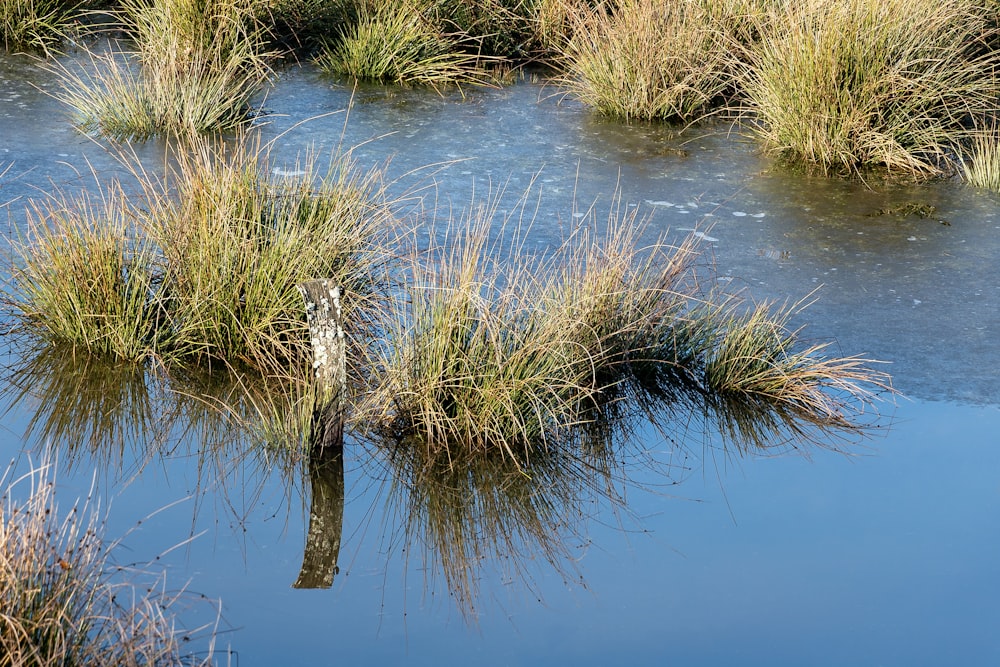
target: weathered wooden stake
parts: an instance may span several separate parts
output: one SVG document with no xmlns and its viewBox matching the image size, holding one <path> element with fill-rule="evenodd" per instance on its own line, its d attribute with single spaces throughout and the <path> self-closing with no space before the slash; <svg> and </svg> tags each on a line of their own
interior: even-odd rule
<svg viewBox="0 0 1000 667">
<path fill-rule="evenodd" d="M 343 442 L 344 399 L 346 382 L 346 341 L 342 323 L 341 295 L 340 288 L 327 279 L 309 281 L 297 286 L 305 301 L 307 319 L 313 351 L 313 367 L 316 384 L 316 400 L 313 408 L 311 445 L 314 452 L 329 447 L 341 447 Z"/>
<path fill-rule="evenodd" d="M 346 378 L 346 342 L 342 322 L 341 297 L 340 288 L 327 280 L 313 280 L 297 286 L 304 299 L 313 353 L 313 367 L 315 378 L 315 399 L 311 421 L 310 448 L 308 461 L 312 494 L 308 532 L 300 573 L 293 588 L 329 588 L 337 571 L 342 529 L 344 500 L 343 425 Z"/>
</svg>

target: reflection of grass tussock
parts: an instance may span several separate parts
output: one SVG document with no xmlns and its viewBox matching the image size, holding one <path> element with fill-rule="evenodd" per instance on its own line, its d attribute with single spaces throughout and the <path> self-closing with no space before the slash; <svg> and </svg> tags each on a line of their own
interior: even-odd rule
<svg viewBox="0 0 1000 667">
<path fill-rule="evenodd" d="M 481 65 L 480 57 L 461 48 L 464 36 L 447 33 L 430 18 L 428 8 L 416 0 L 405 0 L 401 2 L 362 2 L 357 6 L 358 14 L 353 23 L 345 28 L 343 34 L 322 49 L 316 61 L 320 68 L 331 73 L 371 81 L 400 84 L 411 83 L 434 86 L 469 83 L 488 83 L 490 77 Z"/>
<path fill-rule="evenodd" d="M 439 575 L 462 613 L 471 618 L 476 616 L 479 584 L 485 571 L 493 569 L 506 580 L 531 588 L 535 569 L 547 565 L 568 581 L 580 580 L 575 571 L 571 537 L 582 535 L 587 503 L 607 502 L 617 507 L 623 502 L 610 475 L 611 453 L 602 448 L 598 464 L 596 450 L 584 456 L 564 443 L 560 448 L 538 455 L 523 471 L 498 458 L 475 456 L 470 459 L 452 460 L 428 454 L 422 447 L 401 445 L 386 444 L 381 450 L 388 458 L 392 474 L 389 503 L 400 507 L 394 511 L 404 517 L 404 542 L 411 557 L 422 557 L 428 587 Z"/>
<path fill-rule="evenodd" d="M 610 6 L 603 4 L 594 9 L 575 15 L 571 30 L 572 37 L 564 44 L 562 54 L 567 73 L 561 81 L 574 96 L 603 113 L 627 119 L 693 119 L 709 107 L 730 83 L 725 71 L 728 48 L 710 14 L 702 4 L 695 2 L 665 2 L 661 0 L 627 0 Z"/>
<path fill-rule="evenodd" d="M 63 84 L 59 98 L 76 110 L 82 127 L 118 139 L 144 139 L 156 135 L 188 135 L 237 129 L 247 123 L 251 115 L 251 100 L 270 78 L 269 55 L 265 49 L 265 30 L 257 15 L 260 7 L 251 0 L 171 0 L 151 3 L 139 0 L 123 2 L 119 14 L 135 45 L 135 52 L 122 52 L 113 47 L 103 54 L 90 54 L 90 63 L 80 70 L 53 64 Z"/>
<path fill-rule="evenodd" d="M 764 36 L 747 55 L 747 67 L 742 84 L 755 128 L 768 149 L 818 166 L 825 171 L 856 172 L 869 166 L 912 175 L 937 175 L 950 170 L 949 155 L 965 132 L 963 123 L 995 108 L 997 55 L 983 52 L 981 40 L 988 30 L 985 13 L 969 0 L 846 0 L 811 0 L 779 9 L 769 21 Z"/>
<path fill-rule="evenodd" d="M 203 658 L 192 658 L 182 652 L 186 634 L 176 627 L 171 609 L 182 596 L 167 592 L 161 583 L 142 588 L 113 580 L 109 557 L 114 544 L 104 544 L 103 525 L 89 501 L 61 515 L 57 508 L 50 465 L 44 464 L 20 481 L 31 485 L 25 501 L 16 500 L 18 481 L 0 480 L 6 487 L 0 502 L 0 595 L 3 604 L 0 614 L 0 665 L 46 666 L 51 665 L 111 666 L 211 664 L 211 652 Z"/>
<path fill-rule="evenodd" d="M 142 196 L 127 196 L 118 185 L 106 186 L 100 207 L 87 199 L 50 198 L 34 205 L 35 221 L 27 238 L 16 245 L 12 303 L 19 318 L 42 337 L 92 352 L 133 360 L 153 354 L 165 359 L 197 359 L 244 364 L 264 370 L 283 372 L 303 365 L 311 354 L 297 284 L 317 276 L 329 277 L 352 294 L 348 315 L 357 327 L 367 321 L 377 264 L 382 261 L 380 238 L 388 230 L 383 207 L 376 205 L 377 171 L 359 177 L 346 155 L 333 160 L 328 171 L 321 173 L 313 156 L 299 164 L 291 177 L 270 174 L 266 146 L 239 144 L 233 150 L 202 140 L 189 152 L 178 153 L 168 176 L 161 180 L 133 165 Z"/>
</svg>

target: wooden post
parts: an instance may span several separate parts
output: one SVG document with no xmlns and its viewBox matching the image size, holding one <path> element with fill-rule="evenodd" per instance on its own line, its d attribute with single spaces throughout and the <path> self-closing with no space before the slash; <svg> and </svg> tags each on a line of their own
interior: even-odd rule
<svg viewBox="0 0 1000 667">
<path fill-rule="evenodd" d="M 309 281 L 297 286 L 305 301 L 306 312 L 313 352 L 313 367 L 316 385 L 316 397 L 312 418 L 311 446 L 314 452 L 329 447 L 341 447 L 343 442 L 343 419 L 346 378 L 346 342 L 342 324 L 341 295 L 339 287 L 332 285 L 331 281 L 324 279 Z"/>
<path fill-rule="evenodd" d="M 315 384 L 315 399 L 311 421 L 310 448 L 308 461 L 311 490 L 310 517 L 302 565 L 294 588 L 329 588 L 337 571 L 342 529 L 344 501 L 343 424 L 346 379 L 346 341 L 342 324 L 341 289 L 327 280 L 312 280 L 297 286 L 304 299 L 313 353 L 313 365 Z"/>
</svg>

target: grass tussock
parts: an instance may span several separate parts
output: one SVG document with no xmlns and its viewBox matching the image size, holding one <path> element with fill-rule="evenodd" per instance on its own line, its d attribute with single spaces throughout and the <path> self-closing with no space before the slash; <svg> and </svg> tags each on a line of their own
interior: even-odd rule
<svg viewBox="0 0 1000 667">
<path fill-rule="evenodd" d="M 0 0 L 0 43 L 6 51 L 24 51 L 48 53 L 62 42 L 68 33 L 73 32 L 73 26 L 79 3 L 69 0 Z"/>
<path fill-rule="evenodd" d="M 822 346 L 801 347 L 794 333 L 784 329 L 788 313 L 763 305 L 744 315 L 744 304 L 733 296 L 701 294 L 693 268 L 698 255 L 692 238 L 677 246 L 660 241 L 641 248 L 638 243 L 643 227 L 634 210 L 624 214 L 614 206 L 608 226 L 584 226 L 558 250 L 545 256 L 524 255 L 517 234 L 506 249 L 497 241 L 489 242 L 490 222 L 498 211 L 496 202 L 473 208 L 450 228 L 447 239 L 416 257 L 403 285 L 403 298 L 385 326 L 385 343 L 373 363 L 372 386 L 358 412 L 363 429 L 459 461 L 493 452 L 528 467 L 533 456 L 570 437 L 578 428 L 638 404 L 650 413 L 687 395 L 725 397 L 795 413 L 823 429 L 853 431 L 852 417 L 874 399 L 872 392 L 888 388 L 883 374 L 870 370 L 860 358 L 828 359 L 821 356 Z M 515 218 L 509 211 L 498 226 L 507 229 Z"/>
<path fill-rule="evenodd" d="M 717 28 L 705 7 L 695 2 L 668 2 L 664 0 L 624 0 L 616 3 L 603 4 L 572 16 L 571 38 L 562 46 L 561 59 L 566 72 L 559 81 L 572 95 L 602 113 L 627 120 L 638 119 L 693 120 L 710 108 L 731 82 L 726 73 L 728 45 L 723 32 Z"/>
<path fill-rule="evenodd" d="M 339 37 L 327 43 L 316 58 L 317 66 L 330 74 L 348 76 L 361 80 L 397 84 L 416 84 L 437 87 L 455 84 L 485 84 L 493 81 L 484 67 L 485 60 L 476 52 L 461 48 L 468 38 L 460 33 L 448 32 L 432 18 L 429 8 L 418 0 L 404 0 L 397 2 L 376 1 L 358 3 L 356 18 Z"/>
<path fill-rule="evenodd" d="M 0 506 L 0 665 L 26 667 L 69 665 L 109 667 L 143 665 L 173 666 L 211 664 L 212 651 L 196 659 L 182 651 L 186 633 L 176 626 L 172 610 L 183 595 L 167 592 L 161 582 L 140 588 L 118 580 L 111 556 L 115 543 L 106 543 L 103 536 L 104 524 L 89 499 L 62 514 L 55 500 L 55 487 L 51 464 L 44 463 L 23 478 L 12 480 L 7 476 L 0 480 L 5 487 Z M 28 486 L 26 499 L 19 487 Z"/>
<path fill-rule="evenodd" d="M 89 53 L 89 60 L 80 69 L 54 63 L 51 67 L 61 80 L 62 90 L 58 97 L 76 111 L 81 128 L 120 140 L 143 140 L 153 136 L 184 136 L 235 130 L 247 124 L 253 116 L 253 99 L 271 78 L 270 54 L 266 49 L 266 32 L 255 0 L 172 0 L 150 3 L 137 0 L 122 3 L 118 15 L 134 45 L 126 51 L 116 40 L 102 53 Z"/>
<path fill-rule="evenodd" d="M 888 0 L 880 3 L 867 0 L 812 0 L 792 4 L 771 14 L 762 38 L 745 57 L 746 69 L 741 82 L 750 122 L 768 150 L 818 167 L 826 172 L 855 173 L 872 168 L 913 176 L 932 176 L 950 172 L 952 151 L 965 135 L 968 121 L 993 109 L 997 93 L 996 54 L 982 49 L 984 36 L 990 31 L 985 14 L 970 0 Z"/>
<path fill-rule="evenodd" d="M 16 244 L 10 304 L 21 321 L 42 338 L 122 359 L 135 360 L 152 355 L 162 359 L 243 365 L 281 374 L 306 366 L 311 354 L 298 283 L 320 276 L 333 279 L 351 295 L 345 316 L 363 330 L 370 322 L 389 225 L 385 207 L 378 203 L 378 171 L 359 174 L 346 155 L 334 158 L 325 172 L 320 169 L 314 156 L 306 156 L 287 177 L 272 173 L 265 145 L 242 143 L 230 148 L 204 139 L 177 154 L 166 178 L 152 176 L 133 163 L 140 192 L 128 195 L 117 184 L 105 188 L 102 202 L 51 198 L 35 204 L 35 219 L 28 238 Z"/>
<path fill-rule="evenodd" d="M 973 186 L 1000 192 L 1000 127 L 994 124 L 986 128 L 980 128 L 973 134 L 969 146 L 964 155 L 960 154 L 959 159 L 962 175 L 966 183 Z"/>
<path fill-rule="evenodd" d="M 46 340 L 52 343 L 66 342 L 95 353 L 135 361 L 144 358 L 152 345 L 157 313 L 151 298 L 155 279 L 153 268 L 157 253 L 149 239 L 135 234 L 125 194 L 113 184 L 100 202 L 86 193 L 74 198 L 56 196 L 30 203 L 27 234 L 14 245 L 23 260 L 14 270 L 13 281 L 20 289 L 21 316 Z"/>
</svg>

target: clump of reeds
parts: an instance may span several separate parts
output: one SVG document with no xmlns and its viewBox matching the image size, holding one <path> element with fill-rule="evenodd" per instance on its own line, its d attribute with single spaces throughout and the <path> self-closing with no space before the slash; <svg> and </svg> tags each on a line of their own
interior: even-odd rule
<svg viewBox="0 0 1000 667">
<path fill-rule="evenodd" d="M 616 3 L 603 3 L 573 15 L 569 39 L 563 44 L 561 58 L 566 74 L 558 80 L 575 97 L 604 114 L 627 119 L 693 120 L 713 105 L 731 82 L 726 70 L 728 46 L 723 32 L 717 28 L 705 7 L 695 2 L 671 2 L 664 0 L 624 0 Z"/>
<path fill-rule="evenodd" d="M 823 345 L 800 347 L 794 333 L 785 330 L 786 312 L 761 305 L 745 317 L 741 301 L 729 295 L 701 294 L 692 266 L 697 257 L 693 237 L 676 247 L 661 241 L 640 248 L 637 243 L 644 227 L 633 211 L 622 215 L 614 206 L 605 233 L 586 225 L 556 251 L 544 256 L 525 256 L 516 235 L 507 250 L 489 239 L 489 221 L 496 213 L 495 204 L 476 207 L 450 231 L 443 246 L 434 245 L 416 258 L 403 284 L 401 304 L 385 325 L 386 339 L 372 363 L 371 388 L 357 414 L 364 429 L 456 460 L 497 452 L 521 466 L 529 465 L 534 454 L 564 440 L 581 425 L 597 422 L 637 405 L 649 412 L 686 395 L 736 397 L 767 409 L 789 410 L 825 429 L 852 431 L 851 416 L 874 398 L 868 390 L 886 388 L 885 378 L 857 358 L 827 359 L 820 355 Z M 496 226 L 506 229 L 512 213 Z"/>
<path fill-rule="evenodd" d="M 398 84 L 412 83 L 437 87 L 452 84 L 486 84 L 492 79 L 483 66 L 484 59 L 478 54 L 462 48 L 462 42 L 468 38 L 460 33 L 448 32 L 433 19 L 427 5 L 419 0 L 371 0 L 358 2 L 356 18 L 338 36 L 324 45 L 316 59 L 317 66 L 328 73 L 353 77 L 360 80 Z"/>
<path fill-rule="evenodd" d="M 193 134 L 234 130 L 246 124 L 253 116 L 252 101 L 270 78 L 269 54 L 266 49 L 266 35 L 257 0 L 171 0 L 151 3 L 138 0 L 123 3 L 118 14 L 130 36 L 133 47 L 127 50 L 115 40 L 105 53 L 89 53 L 89 62 L 78 69 L 59 64 L 51 66 L 63 82 L 59 98 L 76 111 L 82 128 L 117 139 L 144 139 L 156 135 L 189 136 Z"/>
<path fill-rule="evenodd" d="M 776 308 L 773 304 L 759 303 L 740 312 L 728 307 L 712 317 L 719 318 L 703 360 L 703 386 L 709 393 L 722 397 L 734 397 L 744 402 L 794 415 L 804 422 L 831 428 L 850 428 L 858 405 L 870 402 L 874 397 L 871 391 L 889 391 L 888 378 L 870 367 L 870 360 L 859 357 L 828 357 L 823 354 L 829 343 L 801 344 L 798 331 L 788 327 L 788 319 L 799 311 L 799 307 Z"/>
<path fill-rule="evenodd" d="M 88 199 L 50 198 L 34 204 L 35 222 L 27 239 L 14 244 L 16 258 L 10 300 L 17 317 L 43 338 L 122 359 L 137 360 L 153 355 L 165 360 L 197 360 L 241 365 L 284 374 L 306 367 L 310 352 L 302 300 L 295 285 L 317 277 L 330 278 L 350 294 L 345 314 L 355 327 L 366 328 L 380 279 L 377 267 L 385 260 L 383 239 L 389 230 L 387 208 L 378 202 L 378 170 L 360 174 L 345 154 L 332 159 L 328 171 L 320 171 L 314 156 L 305 157 L 288 177 L 271 173 L 267 146 L 239 142 L 232 148 L 203 139 L 176 154 L 166 177 L 155 177 L 130 161 L 140 192 L 127 194 L 119 185 L 105 186 L 100 207 Z"/>
<path fill-rule="evenodd" d="M 0 43 L 6 51 L 31 51 L 47 53 L 59 44 L 72 29 L 77 7 L 82 3 L 65 0 L 0 0 Z"/>
<path fill-rule="evenodd" d="M 61 514 L 56 502 L 52 465 L 44 462 L 21 480 L 0 479 L 5 488 L 0 503 L 0 664 L 30 667 L 73 665 L 82 667 L 152 665 L 173 666 L 211 664 L 212 650 L 197 659 L 183 652 L 184 634 L 176 625 L 172 608 L 181 596 L 167 592 L 161 583 L 140 588 L 120 579 L 110 557 L 116 543 L 105 543 L 103 521 L 89 499 L 72 507 L 69 511 Z M 19 487 L 29 486 L 26 498 Z"/>
<path fill-rule="evenodd" d="M 966 183 L 976 187 L 984 188 L 1000 192 L 1000 129 L 994 124 L 988 127 L 976 129 L 964 154 L 959 154 L 962 175 Z"/>
<path fill-rule="evenodd" d="M 13 268 L 12 282 L 17 286 L 21 317 L 44 339 L 131 361 L 142 359 L 154 345 L 157 310 L 151 297 L 156 279 L 153 268 L 157 253 L 149 238 L 135 231 L 126 194 L 115 184 L 110 184 L 100 202 L 87 193 L 74 197 L 54 196 L 29 204 L 27 235 L 13 244 L 22 261 Z"/>
<path fill-rule="evenodd" d="M 951 171 L 950 156 L 965 135 L 968 121 L 994 108 L 997 91 L 997 55 L 981 46 L 989 29 L 986 15 L 970 0 L 885 0 L 810 0 L 792 3 L 772 13 L 763 31 L 764 35 L 744 57 L 746 68 L 741 82 L 750 124 L 770 151 L 814 165 L 827 172 L 857 173 L 870 167 L 913 176 L 933 176 Z"/>
</svg>

